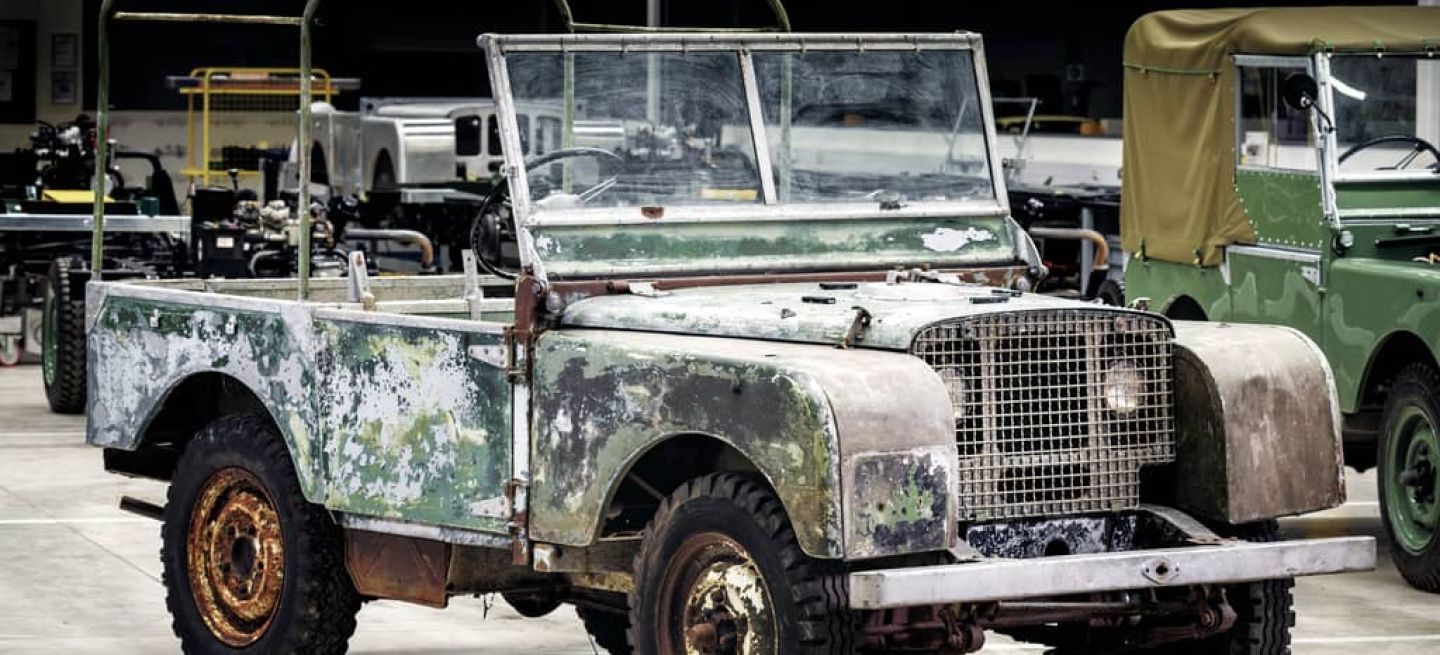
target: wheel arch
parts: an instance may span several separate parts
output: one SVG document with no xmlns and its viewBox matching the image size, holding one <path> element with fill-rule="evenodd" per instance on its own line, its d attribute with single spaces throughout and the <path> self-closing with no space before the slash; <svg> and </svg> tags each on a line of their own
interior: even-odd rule
<svg viewBox="0 0 1440 655">
<path fill-rule="evenodd" d="M 1378 341 L 1367 362 L 1355 397 L 1357 409 L 1383 403 L 1383 392 L 1390 382 L 1406 366 L 1413 363 L 1423 363 L 1440 372 L 1435 354 L 1425 340 L 1413 332 L 1404 329 L 1391 332 Z"/>
<path fill-rule="evenodd" d="M 179 377 L 163 394 L 140 425 L 133 450 L 106 448 L 106 466 L 109 470 L 163 480 L 171 480 L 180 456 L 193 438 L 208 425 L 225 417 L 244 414 L 259 414 L 264 416 L 283 437 L 303 489 L 310 497 L 316 481 L 308 468 L 297 458 L 295 437 L 285 421 L 280 420 L 254 389 L 238 377 L 216 370 L 204 370 Z"/>
<path fill-rule="evenodd" d="M 388 147 L 383 147 L 378 150 L 371 166 L 368 177 L 369 186 L 370 190 L 380 190 L 379 178 L 382 170 L 388 171 L 390 178 L 390 185 L 397 185 L 399 181 L 399 173 L 395 158 Z"/>
<path fill-rule="evenodd" d="M 776 496 L 790 514 L 785 497 L 780 494 L 772 477 L 732 441 L 720 435 L 698 431 L 684 431 L 661 436 L 626 458 L 616 470 L 616 474 L 607 480 L 603 506 L 607 514 L 615 509 L 617 501 L 635 497 L 651 497 L 657 507 L 645 507 L 642 519 L 648 521 L 663 498 L 652 498 L 651 491 L 667 496 L 688 481 L 711 473 L 730 472 L 749 474 Z M 595 531 L 594 538 L 603 537 L 608 527 L 603 517 Z"/>
<path fill-rule="evenodd" d="M 1171 299 L 1164 308 L 1163 314 L 1167 317 L 1176 320 L 1182 320 L 1205 321 L 1209 319 L 1200 303 L 1188 294 L 1180 294 Z"/>
</svg>

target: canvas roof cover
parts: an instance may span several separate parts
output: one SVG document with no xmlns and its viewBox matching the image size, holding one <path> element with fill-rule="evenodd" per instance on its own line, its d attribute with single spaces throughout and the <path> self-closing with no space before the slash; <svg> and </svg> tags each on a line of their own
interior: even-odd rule
<svg viewBox="0 0 1440 655">
<path fill-rule="evenodd" d="M 1425 52 L 1440 48 L 1440 7 L 1391 7 L 1335 7 L 1161 11 L 1142 16 L 1130 28 L 1124 44 L 1124 161 L 1122 195 L 1122 239 L 1126 250 L 1163 260 L 1206 265 L 1218 264 L 1222 245 L 1253 241 L 1255 235 L 1240 203 L 1235 186 L 1235 141 L 1236 77 L 1232 54 L 1307 55 L 1320 51 L 1351 52 Z"/>
</svg>

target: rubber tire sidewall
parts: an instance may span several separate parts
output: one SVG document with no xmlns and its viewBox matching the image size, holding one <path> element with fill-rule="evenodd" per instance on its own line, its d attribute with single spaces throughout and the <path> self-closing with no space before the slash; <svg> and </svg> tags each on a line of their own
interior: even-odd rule
<svg viewBox="0 0 1440 655">
<path fill-rule="evenodd" d="M 318 543 L 320 536 L 300 528 L 301 512 L 316 511 L 302 496 L 286 446 L 267 417 L 254 414 L 225 417 L 209 425 L 194 439 L 183 454 L 170 485 L 162 534 L 162 559 L 168 606 L 173 618 L 173 627 L 186 654 L 229 655 L 236 653 L 278 653 L 301 652 L 327 655 L 345 652 L 345 641 L 354 630 L 354 611 L 358 611 L 359 599 L 352 589 L 328 601 L 349 612 L 349 625 L 332 626 L 343 634 L 336 647 L 321 649 L 291 647 L 305 642 L 301 620 L 308 608 L 301 607 L 300 586 L 313 576 L 325 575 L 307 555 L 322 549 L 339 549 L 339 557 L 344 558 L 338 527 L 328 536 L 337 537 L 333 543 Z M 285 553 L 283 586 L 272 623 L 261 638 L 243 648 L 232 648 L 213 636 L 198 613 L 187 569 L 186 541 L 194 503 L 204 485 L 215 472 L 228 467 L 238 467 L 253 474 L 265 488 L 279 516 Z"/>
<path fill-rule="evenodd" d="M 1380 513 L 1390 544 L 1391 557 L 1400 573 L 1407 583 L 1418 589 L 1433 593 L 1440 593 L 1440 534 L 1435 535 L 1420 553 L 1411 553 L 1398 543 L 1390 517 L 1387 496 L 1388 479 L 1392 474 L 1388 462 L 1395 422 L 1401 409 L 1412 404 L 1427 415 L 1433 427 L 1440 428 L 1440 378 L 1433 369 L 1423 365 L 1414 365 L 1403 370 L 1397 376 L 1386 399 L 1382 416 L 1378 447 L 1377 476 L 1379 491 Z"/>
<path fill-rule="evenodd" d="M 692 535 L 710 531 L 728 536 L 747 551 L 766 584 L 777 628 L 777 655 L 807 655 L 851 652 L 848 642 L 854 636 L 840 634 L 854 626 L 831 612 L 844 612 L 844 607 L 825 608 L 825 603 L 838 604 L 839 594 L 826 581 L 835 576 L 818 575 L 825 563 L 809 560 L 800 550 L 779 499 L 750 479 L 736 474 L 713 474 L 684 483 L 664 503 L 644 533 L 644 541 L 634 560 L 635 587 L 630 599 L 630 641 L 636 655 L 673 655 L 659 652 L 658 634 L 664 628 L 658 624 L 664 574 L 678 548 Z M 816 632 L 808 644 L 804 641 L 802 622 Z M 788 570 L 785 559 L 793 560 Z"/>
<path fill-rule="evenodd" d="M 42 322 L 56 321 L 54 326 L 42 326 L 42 334 L 54 333 L 54 342 L 42 342 L 42 348 L 54 361 L 54 381 L 43 381 L 48 404 L 53 412 L 65 414 L 77 414 L 85 411 L 87 399 L 87 374 L 84 297 L 75 298 L 70 281 L 71 271 L 84 268 L 76 259 L 59 259 L 52 261 L 47 277 L 46 302 L 50 304 L 42 314 Z"/>
</svg>

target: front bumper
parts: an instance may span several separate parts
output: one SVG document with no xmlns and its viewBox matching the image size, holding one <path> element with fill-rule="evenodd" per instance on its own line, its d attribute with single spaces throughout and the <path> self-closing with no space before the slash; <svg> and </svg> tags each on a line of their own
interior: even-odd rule
<svg viewBox="0 0 1440 655">
<path fill-rule="evenodd" d="M 938 566 L 871 570 L 849 575 L 850 607 L 866 610 L 957 603 L 975 603 L 1077 594 L 1212 584 L 1231 584 L 1281 578 L 1371 570 L 1376 564 L 1376 541 L 1369 536 L 1256 543 L 1235 541 L 1212 545 L 1024 559 L 1004 559 Z"/>
</svg>

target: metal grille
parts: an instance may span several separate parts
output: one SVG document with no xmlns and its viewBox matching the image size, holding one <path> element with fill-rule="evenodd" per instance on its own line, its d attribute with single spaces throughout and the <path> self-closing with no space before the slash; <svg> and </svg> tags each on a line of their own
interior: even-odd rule
<svg viewBox="0 0 1440 655">
<path fill-rule="evenodd" d="M 928 326 L 918 334 L 912 350 L 940 374 L 949 389 L 955 415 L 959 465 L 960 519 L 971 521 L 1123 510 L 1139 506 L 1139 471 L 1143 465 L 1173 461 L 1175 437 L 1170 327 L 1162 319 L 1126 312 L 1080 309 L 998 313 Z"/>
</svg>

